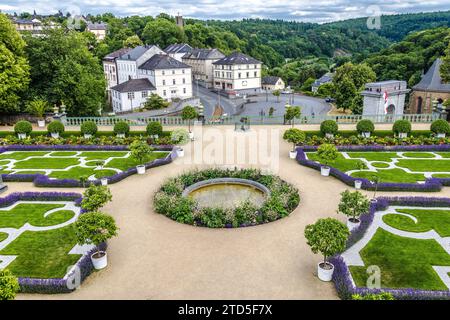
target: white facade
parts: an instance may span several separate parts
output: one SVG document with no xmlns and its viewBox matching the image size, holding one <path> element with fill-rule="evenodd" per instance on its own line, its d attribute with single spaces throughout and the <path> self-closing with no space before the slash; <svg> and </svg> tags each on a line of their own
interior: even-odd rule
<svg viewBox="0 0 450 320">
<path fill-rule="evenodd" d="M 391 81 L 386 81 L 366 84 L 365 89 L 361 94 L 364 98 L 363 115 L 402 115 L 404 112 L 405 96 L 410 91 L 407 87 L 407 83 L 404 81 L 389 80 Z"/>
<path fill-rule="evenodd" d="M 214 67 L 214 88 L 223 90 L 232 91 L 234 90 L 239 91 L 257 91 L 261 89 L 261 64 L 248 64 L 244 65 L 240 64 L 236 65 L 219 65 L 217 63 Z"/>
<path fill-rule="evenodd" d="M 131 79 L 139 79 L 138 67 L 142 65 L 154 55 L 164 53 L 161 49 L 156 46 L 151 46 L 142 50 L 142 54 L 138 54 L 137 56 L 132 52 L 139 48 L 137 48 L 126 54 L 120 57 L 116 61 L 117 65 L 118 77 L 118 82 L 119 84 L 127 81 Z"/>
<path fill-rule="evenodd" d="M 111 90 L 111 94 L 113 111 L 117 113 L 130 111 L 141 108 L 145 103 L 151 94 L 156 92 L 152 90 L 137 91 L 131 92 L 122 92 Z"/>
<path fill-rule="evenodd" d="M 208 88 L 213 88 L 214 72 L 214 67 L 213 63 L 226 56 L 217 49 L 194 49 L 191 54 L 187 54 L 183 57 L 182 62 L 192 67 L 192 72 L 194 81 L 199 83 L 199 84 Z"/>
</svg>

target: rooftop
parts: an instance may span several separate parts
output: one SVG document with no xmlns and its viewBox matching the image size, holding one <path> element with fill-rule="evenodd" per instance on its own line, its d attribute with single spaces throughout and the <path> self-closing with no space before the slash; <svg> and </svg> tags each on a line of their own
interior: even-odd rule
<svg viewBox="0 0 450 320">
<path fill-rule="evenodd" d="M 186 53 L 183 57 L 183 59 L 196 59 L 200 60 L 217 59 L 221 59 L 225 57 L 225 56 L 222 52 L 217 49 L 202 49 L 196 48 L 191 51 L 192 52 Z"/>
<path fill-rule="evenodd" d="M 104 23 L 90 23 L 87 25 L 87 29 L 90 30 L 107 30 L 107 25 Z"/>
<path fill-rule="evenodd" d="M 141 79 L 132 79 L 120 84 L 115 86 L 110 89 L 121 93 L 134 92 L 143 91 L 147 91 L 145 90 L 151 91 L 156 90 L 155 88 L 149 80 L 148 78 L 145 78 Z"/>
<path fill-rule="evenodd" d="M 126 60 L 135 61 L 141 57 L 143 55 L 150 49 L 153 47 L 158 47 L 154 45 L 146 45 L 144 46 L 139 46 L 127 52 L 119 57 L 120 60 Z"/>
<path fill-rule="evenodd" d="M 192 51 L 193 49 L 192 47 L 187 44 L 172 44 L 170 45 L 164 49 L 165 52 L 169 54 L 182 53 L 188 53 Z"/>
<path fill-rule="evenodd" d="M 161 54 L 156 54 L 139 67 L 141 69 L 149 70 L 172 69 L 191 68 L 190 66 L 171 57 L 167 55 Z"/>
<path fill-rule="evenodd" d="M 121 56 L 127 53 L 133 49 L 130 48 L 124 48 L 117 50 L 105 56 L 103 60 L 107 60 L 112 61 Z"/>
<path fill-rule="evenodd" d="M 218 65 L 233 65 L 252 64 L 262 64 L 262 62 L 256 59 L 244 54 L 240 52 L 233 52 L 233 53 L 213 63 L 213 64 Z"/>
<path fill-rule="evenodd" d="M 262 78 L 262 84 L 271 85 L 275 85 L 281 78 L 277 76 L 267 76 Z"/>
<path fill-rule="evenodd" d="M 432 66 L 428 71 L 422 78 L 420 82 L 412 88 L 415 90 L 424 91 L 439 92 L 450 93 L 450 83 L 443 83 L 440 73 L 440 68 L 442 64 L 442 59 L 436 59 Z"/>
</svg>

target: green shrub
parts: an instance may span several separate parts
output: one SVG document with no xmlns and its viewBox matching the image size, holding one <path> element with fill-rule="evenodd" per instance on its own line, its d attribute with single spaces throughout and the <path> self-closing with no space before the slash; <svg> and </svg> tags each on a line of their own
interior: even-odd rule
<svg viewBox="0 0 450 320">
<path fill-rule="evenodd" d="M 339 152 L 335 146 L 336 145 L 330 144 L 323 144 L 317 149 L 317 154 L 320 160 L 326 165 L 327 165 L 331 162 L 335 161 L 338 157 L 339 156 Z"/>
<path fill-rule="evenodd" d="M 18 279 L 8 270 L 4 270 L 0 271 L 0 301 L 5 300 L 14 300 L 16 295 L 20 288 L 19 285 Z"/>
<path fill-rule="evenodd" d="M 91 121 L 87 121 L 83 123 L 80 128 L 82 134 L 87 134 L 94 135 L 97 133 L 98 129 L 98 128 L 95 122 Z"/>
<path fill-rule="evenodd" d="M 341 213 L 353 219 L 358 219 L 363 214 L 368 213 L 370 205 L 370 201 L 365 195 L 358 191 L 352 192 L 346 189 L 341 195 L 341 199 L 338 208 L 338 213 Z"/>
<path fill-rule="evenodd" d="M 450 127 L 449 123 L 446 120 L 440 119 L 436 120 L 431 124 L 430 130 L 434 133 L 437 134 L 448 134 L 450 131 Z"/>
<path fill-rule="evenodd" d="M 125 134 L 125 135 L 129 133 L 130 131 L 130 127 L 128 123 L 124 121 L 119 121 L 121 122 L 118 122 L 114 125 L 114 129 L 113 130 L 116 135 L 119 134 Z"/>
<path fill-rule="evenodd" d="M 130 146 L 130 152 L 131 150 L 130 158 L 135 159 L 138 163 L 140 165 L 144 165 L 148 160 L 153 150 L 146 142 L 139 140 L 135 140 Z"/>
<path fill-rule="evenodd" d="M 364 295 L 356 294 L 352 295 L 351 299 L 354 300 L 395 300 L 394 296 L 391 293 L 385 292 L 377 294 L 368 294 Z"/>
<path fill-rule="evenodd" d="M 47 127 L 48 132 L 51 133 L 57 133 L 62 134 L 65 130 L 65 128 L 63 124 L 59 121 L 52 121 Z"/>
<path fill-rule="evenodd" d="M 160 136 L 163 132 L 163 128 L 161 124 L 161 123 L 154 121 L 156 122 L 152 122 L 148 123 L 147 128 L 146 126 L 146 131 L 148 135 L 153 136 L 157 135 Z"/>
<path fill-rule="evenodd" d="M 243 203 L 237 206 L 234 210 L 234 217 L 232 223 L 234 227 L 237 227 L 241 225 L 246 223 L 253 222 L 253 223 L 258 222 L 257 220 L 258 212 L 258 208 L 249 201 L 244 201 Z"/>
<path fill-rule="evenodd" d="M 306 136 L 304 132 L 300 130 L 295 128 L 291 128 L 291 129 L 286 130 L 283 136 L 283 139 L 293 144 L 293 151 L 295 151 L 296 146 L 305 142 L 306 138 Z"/>
<path fill-rule="evenodd" d="M 199 215 L 200 221 L 203 224 L 207 227 L 212 228 L 224 228 L 227 220 L 227 214 L 225 209 L 221 208 L 204 208 Z"/>
<path fill-rule="evenodd" d="M 24 121 L 20 121 L 15 124 L 14 129 L 15 133 L 20 134 L 30 134 L 32 131 L 32 126 L 30 122 L 28 121 L 22 120 Z"/>
<path fill-rule="evenodd" d="M 395 134 L 404 133 L 410 133 L 412 128 L 411 125 L 410 121 L 406 120 L 398 120 L 394 123 L 393 127 L 393 131 Z"/>
<path fill-rule="evenodd" d="M 367 119 L 362 119 L 364 120 L 360 120 L 357 124 L 357 128 L 356 126 L 358 133 L 360 133 L 361 134 L 367 132 L 373 133 L 375 129 L 375 127 L 372 121 Z"/>
<path fill-rule="evenodd" d="M 328 134 L 337 134 L 338 130 L 338 124 L 333 120 L 326 120 L 321 123 L 320 128 L 321 133 L 325 135 Z"/>
<path fill-rule="evenodd" d="M 188 143 L 190 139 L 189 137 L 189 133 L 185 130 L 183 129 L 177 129 L 173 131 L 172 130 L 171 138 L 172 142 L 176 145 L 184 145 Z"/>
<path fill-rule="evenodd" d="M 107 186 L 101 186 L 91 185 L 83 194 L 83 199 L 81 205 L 82 208 L 87 211 L 97 211 L 104 206 L 104 205 L 112 200 L 112 195 L 110 191 Z"/>
</svg>

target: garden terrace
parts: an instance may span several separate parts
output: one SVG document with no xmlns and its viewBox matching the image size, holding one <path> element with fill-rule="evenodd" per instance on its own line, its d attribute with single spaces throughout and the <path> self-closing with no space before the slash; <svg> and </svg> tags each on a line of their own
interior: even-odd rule
<svg viewBox="0 0 450 320">
<path fill-rule="evenodd" d="M 338 258 L 334 260 L 338 265 L 335 281 L 339 292 L 344 295 L 357 292 L 372 293 L 376 291 L 365 288 L 368 279 L 367 266 L 377 265 L 381 271 L 381 289 L 389 291 L 400 298 L 442 298 L 450 296 L 450 249 L 448 245 L 450 238 L 450 199 L 432 198 L 379 198 L 377 203 L 372 205 L 370 212 L 364 218 L 364 222 L 359 229 L 354 231 L 348 245 L 348 249 Z"/>
<path fill-rule="evenodd" d="M 78 181 L 83 177 L 89 181 L 96 181 L 102 178 L 110 178 L 110 182 L 115 182 L 114 178 L 130 170 L 133 170 L 138 164 L 136 160 L 130 158 L 130 152 L 124 147 L 106 148 L 92 146 L 84 148 L 80 147 L 71 149 L 58 147 L 45 147 L 35 148 L 31 147 L 13 148 L 15 147 L 5 148 L 0 154 L 0 165 L 2 168 L 1 172 L 6 181 L 33 181 L 38 177 L 47 181 L 60 181 L 67 180 Z M 164 164 L 171 161 L 170 151 L 160 151 L 156 150 L 150 154 L 147 160 L 149 165 L 158 163 L 158 161 L 164 161 L 159 164 Z"/>
</svg>

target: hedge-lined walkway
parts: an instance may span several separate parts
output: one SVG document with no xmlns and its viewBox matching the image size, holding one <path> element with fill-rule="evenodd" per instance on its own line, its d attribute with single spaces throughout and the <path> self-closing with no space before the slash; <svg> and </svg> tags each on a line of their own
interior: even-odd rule
<svg viewBox="0 0 450 320">
<path fill-rule="evenodd" d="M 286 127 L 252 126 L 253 133 L 266 129 L 279 128 L 279 176 L 300 189 L 301 204 L 289 217 L 273 223 L 249 228 L 226 230 L 206 229 L 179 224 L 152 211 L 152 196 L 165 179 L 196 167 L 203 168 L 207 166 L 185 165 L 181 158 L 168 166 L 149 170 L 144 176 L 135 175 L 112 187 L 113 201 L 104 209 L 114 216 L 120 228 L 119 236 L 111 241 L 108 253 L 110 266 L 106 269 L 90 276 L 76 292 L 68 295 L 19 295 L 18 299 L 337 299 L 333 283 L 323 283 L 315 277 L 316 265 L 322 258 L 312 254 L 303 235 L 304 227 L 322 217 L 333 217 L 345 221 L 345 216 L 335 214 L 340 195 L 347 187 L 343 183 L 331 177 L 323 178 L 314 170 L 300 165 L 287 157 L 291 146 L 280 139 Z M 27 183 L 8 183 L 8 192 L 40 190 Z M 439 193 L 416 194 L 432 197 L 450 197 L 450 188 L 445 188 Z M 392 196 L 405 194 L 394 192 L 378 194 Z M 190 156 L 191 150 L 187 146 L 185 159 Z M 214 130 L 224 131 L 227 127 L 215 127 Z M 205 142 L 205 149 L 211 146 Z"/>
</svg>

